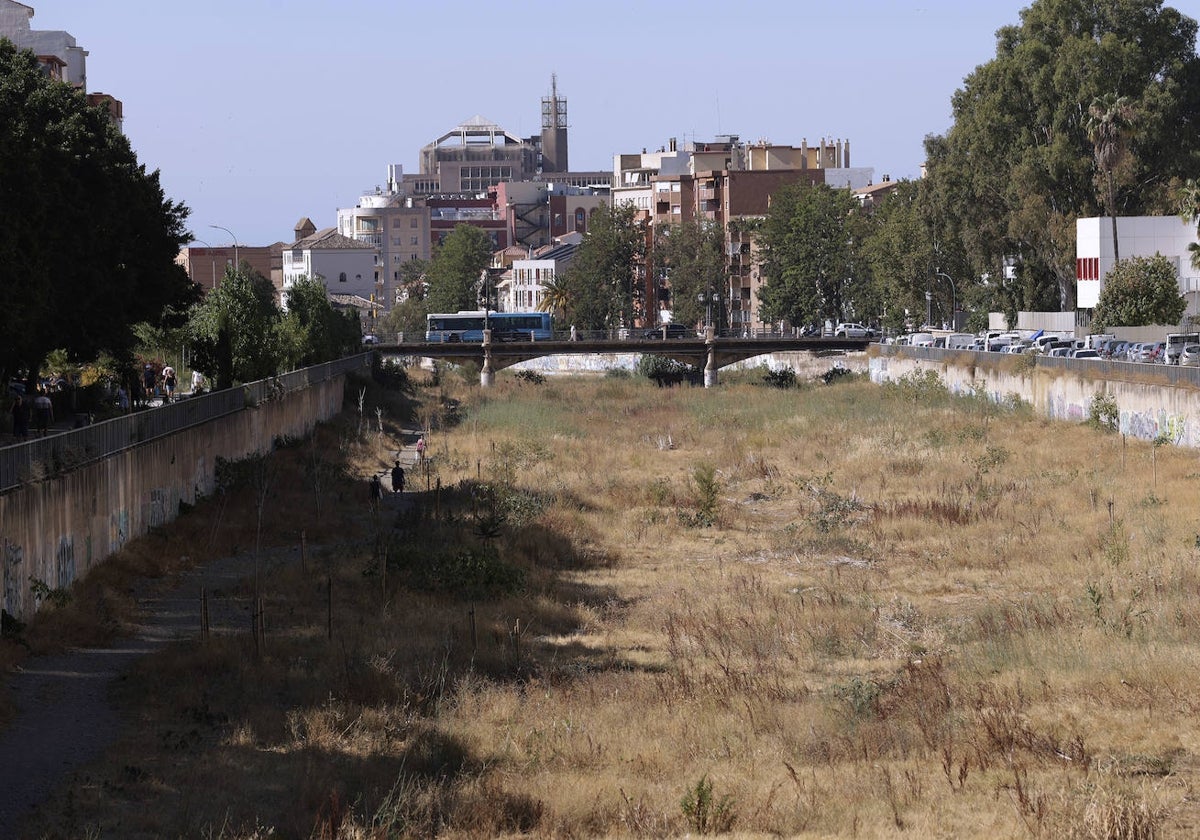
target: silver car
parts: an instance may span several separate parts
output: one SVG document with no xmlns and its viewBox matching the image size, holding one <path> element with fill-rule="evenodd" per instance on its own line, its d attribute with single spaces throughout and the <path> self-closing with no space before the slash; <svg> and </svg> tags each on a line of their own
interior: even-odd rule
<svg viewBox="0 0 1200 840">
<path fill-rule="evenodd" d="M 1200 366 L 1200 344 L 1190 344 L 1184 346 L 1179 356 L 1179 365 L 1184 366 Z"/>
</svg>

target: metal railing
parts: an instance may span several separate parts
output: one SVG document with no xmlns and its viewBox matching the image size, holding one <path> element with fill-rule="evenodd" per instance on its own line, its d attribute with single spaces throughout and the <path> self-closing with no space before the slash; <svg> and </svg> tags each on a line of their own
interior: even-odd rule
<svg viewBox="0 0 1200 840">
<path fill-rule="evenodd" d="M 225 390 L 184 398 L 176 402 L 111 419 L 70 431 L 55 434 L 0 448 L 0 493 L 28 481 L 44 478 L 64 470 L 102 459 L 138 445 L 242 410 L 250 405 L 273 399 L 349 372 L 370 367 L 372 354 L 365 353 L 306 368 Z"/>
</svg>

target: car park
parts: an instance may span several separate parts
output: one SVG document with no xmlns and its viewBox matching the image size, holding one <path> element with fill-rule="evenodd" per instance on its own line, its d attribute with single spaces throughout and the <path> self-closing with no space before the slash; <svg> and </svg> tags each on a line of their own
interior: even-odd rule
<svg viewBox="0 0 1200 840">
<path fill-rule="evenodd" d="M 862 324 L 851 322 L 843 322 L 836 325 L 834 329 L 834 336 L 838 338 L 873 338 L 875 334 L 874 330 Z"/>
</svg>

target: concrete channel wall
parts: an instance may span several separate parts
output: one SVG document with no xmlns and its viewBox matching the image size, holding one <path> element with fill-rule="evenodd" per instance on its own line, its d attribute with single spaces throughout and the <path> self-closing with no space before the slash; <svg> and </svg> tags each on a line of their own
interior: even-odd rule
<svg viewBox="0 0 1200 840">
<path fill-rule="evenodd" d="M 959 394 L 981 392 L 998 402 L 1015 396 L 1031 404 L 1036 412 L 1052 419 L 1080 422 L 1089 418 L 1096 394 L 1112 398 L 1119 412 L 1119 432 L 1150 441 L 1161 436 L 1180 446 L 1200 447 L 1200 368 L 1029 356 L 882 345 L 873 345 L 869 351 L 869 376 L 877 384 L 899 379 L 918 371 L 934 370 L 952 392 Z"/>
<path fill-rule="evenodd" d="M 52 588 L 65 588 L 132 539 L 174 520 L 181 502 L 194 504 L 198 496 L 213 493 L 217 458 L 234 460 L 269 451 L 278 437 L 301 437 L 342 410 L 345 375 L 337 375 L 294 390 L 284 391 L 236 412 L 140 444 L 45 479 L 28 481 L 0 496 L 0 543 L 2 547 L 3 609 L 16 619 L 27 620 L 39 607 L 31 582 L 39 581 Z"/>
</svg>

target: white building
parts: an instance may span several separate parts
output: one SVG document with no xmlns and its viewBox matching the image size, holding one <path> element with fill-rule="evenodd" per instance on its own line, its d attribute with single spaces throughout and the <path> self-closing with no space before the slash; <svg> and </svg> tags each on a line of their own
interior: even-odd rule
<svg viewBox="0 0 1200 840">
<path fill-rule="evenodd" d="M 538 311 L 544 297 L 546 284 L 555 281 L 571 262 L 583 238 L 580 234 L 574 233 L 562 238 L 557 244 L 542 249 L 527 259 L 514 260 L 511 269 L 497 286 L 499 311 L 530 312 Z"/>
<path fill-rule="evenodd" d="M 1183 222 L 1178 216 L 1144 216 L 1140 217 L 1117 217 L 1120 258 L 1164 256 L 1176 267 L 1180 293 L 1186 295 L 1188 306 L 1184 317 L 1200 314 L 1200 271 L 1192 267 L 1188 245 L 1198 242 L 1196 225 Z M 1084 309 L 1093 308 L 1098 304 L 1105 277 L 1114 264 L 1111 217 L 1077 218 L 1077 307 Z"/>
<path fill-rule="evenodd" d="M 28 49 L 38 56 L 55 56 L 64 63 L 62 74 L 63 80 L 86 91 L 86 59 L 88 52 L 77 45 L 75 37 L 64 31 L 50 30 L 32 30 L 30 22 L 34 15 L 34 8 L 12 0 L 0 0 L 0 35 L 9 39 L 20 49 Z"/>
<path fill-rule="evenodd" d="M 287 309 L 288 291 L 303 277 L 321 279 L 330 295 L 356 296 L 371 301 L 376 301 L 376 283 L 374 278 L 375 250 L 372 245 L 341 235 L 333 228 L 326 228 L 309 234 L 284 248 L 282 265 L 283 277 L 282 306 Z M 303 230 L 302 225 L 298 225 L 297 230 Z"/>
</svg>

